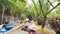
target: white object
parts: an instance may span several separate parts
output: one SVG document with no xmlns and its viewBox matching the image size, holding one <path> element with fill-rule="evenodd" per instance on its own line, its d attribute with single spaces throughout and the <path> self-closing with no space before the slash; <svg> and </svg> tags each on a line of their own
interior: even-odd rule
<svg viewBox="0 0 60 34">
<path fill-rule="evenodd" d="M 4 24 L 0 25 L 0 29 L 2 29 L 3 25 Z"/>
<path fill-rule="evenodd" d="M 28 17 L 27 19 L 26 17 L 25 21 L 29 21 Z"/>
<path fill-rule="evenodd" d="M 1 31 L 7 31 L 5 29 L 1 29 Z"/>
<path fill-rule="evenodd" d="M 31 23 L 27 22 L 26 21 L 25 26 L 30 26 L 30 24 Z"/>
<path fill-rule="evenodd" d="M 29 26 L 27 27 L 32 30 L 36 30 L 36 28 L 37 28 L 35 24 L 33 22 L 32 24 L 28 22 L 27 23 L 26 21 L 25 26 Z"/>
<path fill-rule="evenodd" d="M 31 24 L 31 25 L 27 27 L 32 30 L 36 30 L 36 28 L 37 28 L 35 24 Z"/>
</svg>

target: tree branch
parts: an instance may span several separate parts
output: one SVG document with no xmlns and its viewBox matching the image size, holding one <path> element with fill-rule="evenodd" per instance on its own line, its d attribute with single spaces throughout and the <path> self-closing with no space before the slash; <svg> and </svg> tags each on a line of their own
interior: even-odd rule
<svg viewBox="0 0 60 34">
<path fill-rule="evenodd" d="M 46 15 L 50 13 L 50 11 L 51 13 L 53 9 L 54 10 L 58 5 L 59 7 L 60 3 L 59 2 L 56 6 L 46 13 Z"/>
<path fill-rule="evenodd" d="M 47 0 L 53 8 L 54 8 L 54 7 L 50 1 L 48 0 Z"/>
</svg>

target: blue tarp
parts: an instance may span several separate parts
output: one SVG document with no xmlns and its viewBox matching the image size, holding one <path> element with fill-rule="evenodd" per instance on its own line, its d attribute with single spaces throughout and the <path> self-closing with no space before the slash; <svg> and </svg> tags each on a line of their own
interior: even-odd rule
<svg viewBox="0 0 60 34">
<path fill-rule="evenodd" d="M 19 23 L 14 22 L 16 23 L 11 23 L 8 25 L 4 25 L 0 28 L 4 28 L 5 29 L 0 29 L 0 32 L 3 32 L 5 34 L 14 27 Z"/>
</svg>

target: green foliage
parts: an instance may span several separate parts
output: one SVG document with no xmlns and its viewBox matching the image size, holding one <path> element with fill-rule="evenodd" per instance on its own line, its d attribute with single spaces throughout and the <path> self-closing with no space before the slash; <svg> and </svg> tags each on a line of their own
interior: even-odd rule
<svg viewBox="0 0 60 34">
<path fill-rule="evenodd" d="M 49 14 L 47 15 L 50 17 L 60 17 L 60 7 L 59 5 L 56 9 Z"/>
<path fill-rule="evenodd" d="M 20 12 L 23 11 L 24 8 L 26 4 L 26 1 L 25 0 L 23 1 L 22 0 L 0 0 L 0 3 L 2 6 L 9 6 L 11 8 L 11 11 L 10 12 L 11 14 L 17 14 L 17 13 L 20 13 Z M 17 2 L 17 1 L 19 1 Z M 22 10 L 20 11 L 20 10 Z"/>
<path fill-rule="evenodd" d="M 48 15 L 48 16 L 53 17 L 59 17 L 60 15 L 60 11 L 55 11 L 49 14 Z"/>
<path fill-rule="evenodd" d="M 25 14 L 27 17 L 27 15 L 31 17 L 42 17 L 43 16 L 41 10 L 39 3 L 40 4 L 39 2 L 37 3 L 36 4 L 35 0 L 31 0 L 33 4 L 30 6 L 30 4 L 27 8 L 26 6 L 27 4 L 27 0 L 0 0 L 0 5 L 9 6 L 11 9 L 10 13 L 13 14 L 18 14 L 19 12 L 19 15 L 23 16 L 20 14 Z M 48 0 L 37 0 L 40 1 L 42 5 L 42 8 L 44 15 L 49 11 L 50 7 L 50 4 L 46 1 Z M 53 0 L 54 1 L 52 2 L 57 1 L 59 2 L 60 0 Z M 58 7 L 56 8 L 60 9 L 59 7 L 60 7 L 60 6 Z M 56 14 L 55 12 L 54 14 Z M 60 10 L 59 9 L 59 11 L 60 11 Z M 58 13 L 59 13 L 59 12 L 58 11 Z"/>
<path fill-rule="evenodd" d="M 32 0 L 34 8 L 33 6 L 33 8 L 35 16 L 38 16 L 38 7 L 37 9 L 38 4 L 34 2 L 36 1 Z"/>
<path fill-rule="evenodd" d="M 4 6 L 8 6 L 11 7 L 11 11 L 13 11 L 13 12 L 18 10 L 19 7 L 12 1 L 8 0 L 0 0 L 0 5 Z"/>
</svg>

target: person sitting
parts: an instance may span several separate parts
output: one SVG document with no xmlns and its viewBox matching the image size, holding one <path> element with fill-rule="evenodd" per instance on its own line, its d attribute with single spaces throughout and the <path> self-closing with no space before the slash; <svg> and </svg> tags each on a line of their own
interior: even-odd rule
<svg viewBox="0 0 60 34">
<path fill-rule="evenodd" d="M 25 31 L 26 31 L 30 34 L 36 34 L 36 32 L 35 31 L 28 28 L 28 26 L 25 26 Z"/>
<path fill-rule="evenodd" d="M 30 34 L 27 32 L 26 31 L 24 28 L 22 28 L 20 33 L 18 34 Z"/>
<path fill-rule="evenodd" d="M 31 32 L 35 32 L 36 33 L 35 31 L 37 27 L 36 26 L 33 20 L 30 20 L 25 22 L 25 27 L 26 31 L 30 33 L 31 34 Z"/>
</svg>

